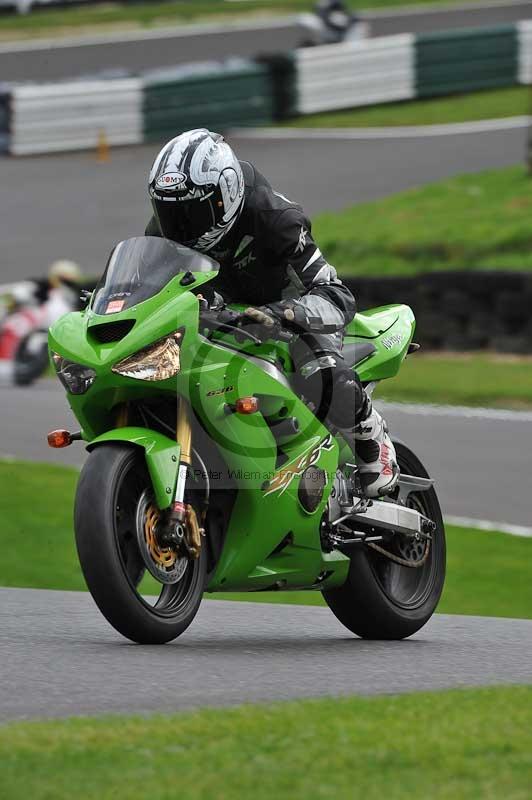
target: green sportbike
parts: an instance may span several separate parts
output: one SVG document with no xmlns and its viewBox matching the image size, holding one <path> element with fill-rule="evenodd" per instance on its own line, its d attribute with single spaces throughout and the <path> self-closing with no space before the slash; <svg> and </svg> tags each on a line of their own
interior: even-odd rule
<svg viewBox="0 0 532 800">
<path fill-rule="evenodd" d="M 64 316 L 50 329 L 49 344 L 53 364 L 80 426 L 80 432 L 53 431 L 48 442 L 57 448 L 84 439 L 89 454 L 78 481 L 74 517 L 77 548 L 86 583 L 101 612 L 120 634 L 138 643 L 165 643 L 178 637 L 192 622 L 205 592 L 265 592 L 301 590 L 319 591 L 337 618 L 352 632 L 367 639 L 402 639 L 419 630 L 433 614 L 442 592 L 445 574 L 445 533 L 434 485 L 417 456 L 403 443 L 395 441 L 402 477 L 393 495 L 373 501 L 362 494 L 355 457 L 338 431 L 324 427 L 298 389 L 289 347 L 293 334 L 282 329 L 275 340 L 261 341 L 239 325 L 241 306 L 207 310 L 196 295 L 217 274 L 215 261 L 163 238 L 137 237 L 118 244 L 84 310 Z M 395 376 L 408 352 L 413 352 L 414 315 L 406 305 L 393 305 L 359 314 L 345 332 L 344 356 L 370 393 L 378 381 Z"/>
</svg>

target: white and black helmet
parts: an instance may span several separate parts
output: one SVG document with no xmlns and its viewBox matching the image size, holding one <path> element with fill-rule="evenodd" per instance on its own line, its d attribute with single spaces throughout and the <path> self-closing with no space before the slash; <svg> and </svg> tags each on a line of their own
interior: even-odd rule
<svg viewBox="0 0 532 800">
<path fill-rule="evenodd" d="M 196 129 L 182 134 L 167 143 L 157 156 L 151 170 L 149 180 L 149 194 L 155 216 L 163 236 L 200 251 L 207 252 L 225 236 L 237 220 L 244 202 L 244 179 L 241 166 L 233 151 L 221 135 L 204 129 Z"/>
</svg>

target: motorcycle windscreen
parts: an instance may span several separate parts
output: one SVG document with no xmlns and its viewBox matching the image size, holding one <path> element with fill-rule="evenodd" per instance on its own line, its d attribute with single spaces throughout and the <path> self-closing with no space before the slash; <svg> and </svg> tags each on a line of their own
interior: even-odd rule
<svg viewBox="0 0 532 800">
<path fill-rule="evenodd" d="M 121 242 L 113 249 L 104 273 L 95 290 L 91 308 L 97 314 L 104 315 L 112 313 L 118 313 L 150 298 L 159 292 L 179 273 L 188 271 L 195 272 L 218 271 L 218 263 L 197 252 L 169 240 L 156 237 L 136 237 Z"/>
</svg>

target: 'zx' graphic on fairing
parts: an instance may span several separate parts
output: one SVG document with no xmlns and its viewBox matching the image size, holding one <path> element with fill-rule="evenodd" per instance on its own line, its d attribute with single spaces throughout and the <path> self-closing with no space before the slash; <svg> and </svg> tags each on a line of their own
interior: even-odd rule
<svg viewBox="0 0 532 800">
<path fill-rule="evenodd" d="M 309 467 L 315 464 L 320 458 L 322 451 L 328 451 L 332 449 L 333 445 L 332 435 L 329 434 L 325 439 L 319 442 L 319 437 L 314 437 L 309 447 L 293 464 L 279 470 L 270 481 L 267 489 L 264 494 L 267 495 L 277 491 L 281 494 L 288 488 L 294 478 L 301 474 Z"/>
</svg>

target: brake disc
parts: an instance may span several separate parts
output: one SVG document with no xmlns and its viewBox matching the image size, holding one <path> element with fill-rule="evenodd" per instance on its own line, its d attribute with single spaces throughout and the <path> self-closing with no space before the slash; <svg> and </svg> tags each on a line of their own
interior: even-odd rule
<svg viewBox="0 0 532 800">
<path fill-rule="evenodd" d="M 141 497 L 137 508 L 136 529 L 138 546 L 144 563 L 148 571 L 157 581 L 167 584 L 174 584 L 182 580 L 190 560 L 185 556 L 179 556 L 175 550 L 170 548 L 161 548 L 157 542 L 156 533 L 156 527 L 160 517 L 160 513 L 153 501 L 150 493 L 146 490 Z"/>
</svg>

